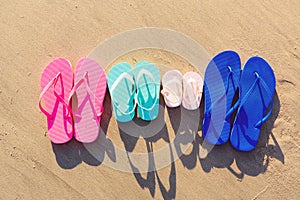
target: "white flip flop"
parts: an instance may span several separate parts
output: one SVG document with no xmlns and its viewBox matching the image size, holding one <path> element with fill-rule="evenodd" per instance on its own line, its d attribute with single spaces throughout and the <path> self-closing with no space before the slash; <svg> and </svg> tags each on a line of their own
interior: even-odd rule
<svg viewBox="0 0 300 200">
<path fill-rule="evenodd" d="M 198 73 L 192 72 L 187 72 L 183 77 L 183 91 L 182 104 L 185 109 L 190 110 L 196 110 L 200 105 L 201 100 L 202 96 L 203 88 L 203 79 Z"/>
<path fill-rule="evenodd" d="M 182 101 L 183 88 L 182 87 L 182 74 L 177 70 L 170 70 L 163 75 L 162 80 L 162 84 L 163 88 L 161 92 L 164 97 L 165 102 L 168 107 L 172 108 L 180 106 L 180 105 Z"/>
</svg>

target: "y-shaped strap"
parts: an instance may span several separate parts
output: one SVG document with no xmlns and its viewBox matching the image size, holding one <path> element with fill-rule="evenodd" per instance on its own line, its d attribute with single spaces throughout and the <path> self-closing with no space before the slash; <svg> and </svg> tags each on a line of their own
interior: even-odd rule
<svg viewBox="0 0 300 200">
<path fill-rule="evenodd" d="M 114 96 L 114 91 L 119 84 L 123 79 L 125 79 L 129 81 L 133 84 L 134 87 L 129 99 L 128 103 L 133 101 L 134 100 L 135 100 L 136 90 L 136 86 L 133 77 L 129 74 L 125 72 L 124 72 L 117 78 L 111 87 L 110 90 L 112 101 L 112 102 L 119 111 L 120 112 L 125 115 L 129 115 L 133 113 L 135 110 L 137 104 L 136 101 L 134 101 L 134 105 L 132 109 L 129 111 L 128 112 L 124 111 L 123 110 L 120 106 L 117 99 Z"/>
<path fill-rule="evenodd" d="M 227 77 L 227 82 L 225 91 L 223 95 L 217 100 L 213 103 L 212 103 L 207 112 L 208 113 L 210 113 L 214 106 L 219 102 L 225 97 L 226 97 L 227 92 L 228 92 L 230 80 L 232 81 L 235 91 L 236 90 L 238 86 L 238 84 L 234 78 L 233 79 L 234 73 L 231 68 L 232 67 L 228 66 L 227 67 L 229 71 L 229 73 Z M 226 117 L 226 118 L 233 113 L 231 112 L 232 113 L 227 112 Z"/>
<path fill-rule="evenodd" d="M 256 129 L 257 128 L 263 124 L 270 116 L 272 112 L 274 102 L 273 101 L 273 97 L 271 93 L 270 89 L 266 83 L 259 75 L 256 71 L 255 74 L 256 78 L 254 82 L 248 91 L 243 98 L 236 103 L 227 113 L 226 116 L 231 115 L 232 112 L 238 107 L 242 107 L 248 99 L 250 95 L 251 95 L 254 90 L 257 84 L 259 86 L 261 85 L 264 89 L 266 92 L 266 93 L 271 100 L 271 106 L 269 111 L 265 117 L 264 117 L 259 121 L 255 124 Z"/>
<path fill-rule="evenodd" d="M 265 117 L 264 117 L 259 121 L 255 124 L 256 129 L 257 128 L 261 126 L 264 122 L 266 122 L 271 115 L 272 111 L 274 105 L 273 96 L 270 89 L 264 80 L 260 77 L 258 73 L 255 74 L 258 76 L 259 80 L 259 82 L 263 87 L 267 93 L 268 96 L 271 100 L 271 106 L 269 111 L 266 115 Z"/>
<path fill-rule="evenodd" d="M 72 97 L 79 87 L 84 83 L 87 93 L 89 96 L 90 97 L 94 97 L 95 104 L 98 100 L 100 102 L 96 96 L 92 91 L 90 88 L 88 73 L 89 72 L 85 72 L 83 76 L 74 86 L 70 94 L 68 100 L 69 98 L 69 102 L 70 101 Z M 97 112 L 95 106 L 93 102 L 91 102 L 91 106 L 94 114 L 94 118 L 95 120 L 99 119 L 99 118 L 103 113 L 103 106 L 101 106 L 101 108 L 100 112 Z M 80 118 L 81 116 L 77 114 L 75 114 L 75 116 Z"/>
<path fill-rule="evenodd" d="M 150 94 L 150 91 L 148 91 L 149 95 L 152 99 L 156 99 L 155 100 L 150 108 L 147 108 L 141 105 L 143 104 L 140 102 L 139 101 L 138 96 L 140 92 L 141 91 L 137 90 L 137 93 L 135 98 L 137 102 L 138 106 L 145 110 L 150 111 L 155 107 L 157 102 L 159 98 L 157 98 L 157 86 L 156 88 L 157 84 L 155 83 L 155 79 L 153 75 L 154 74 L 152 74 L 147 70 L 143 69 L 141 70 L 140 70 L 136 79 L 136 82 L 138 86 L 138 88 L 140 87 L 147 86 L 150 84 L 148 83 L 144 83 L 140 85 L 138 84 L 140 79 L 141 79 L 142 76 L 146 75 L 150 77 L 150 78 L 153 82 L 154 83 L 150 83 L 155 85 L 155 95 L 153 98 Z"/>
<path fill-rule="evenodd" d="M 61 87 L 63 83 L 62 76 L 63 75 L 59 72 L 55 77 L 51 79 L 48 83 L 43 89 L 39 97 L 39 107 L 42 112 L 48 117 L 46 118 L 53 119 L 53 114 L 51 114 L 44 109 L 41 104 L 41 102 L 44 96 L 49 89 L 53 86 L 54 88 L 54 94 L 61 103 L 67 108 L 69 114 L 65 115 L 70 117 L 71 112 L 72 114 L 72 110 L 68 103 L 65 102 L 63 97 L 60 96 L 62 95 L 57 94 L 55 87 L 59 79 L 61 82 Z"/>
</svg>

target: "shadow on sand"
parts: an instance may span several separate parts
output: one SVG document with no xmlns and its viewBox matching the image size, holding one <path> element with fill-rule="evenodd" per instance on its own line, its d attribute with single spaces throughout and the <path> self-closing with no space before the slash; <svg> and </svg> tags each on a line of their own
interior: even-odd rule
<svg viewBox="0 0 300 200">
<path fill-rule="evenodd" d="M 164 110 L 165 106 L 161 96 L 160 101 L 160 105 L 159 116 L 154 120 L 151 123 L 158 124 L 163 128 L 157 133 L 150 137 L 143 137 L 153 132 L 152 126 L 146 126 L 150 123 L 145 121 L 135 118 L 133 122 L 142 128 L 137 130 L 135 127 L 129 127 L 133 124 L 129 123 L 122 123 L 121 127 L 127 126 L 125 132 L 119 127 L 120 136 L 127 152 L 127 157 L 134 176 L 139 185 L 143 189 L 148 189 L 152 197 L 154 197 L 157 183 L 164 199 L 174 199 L 176 194 L 176 170 L 174 162 L 171 163 L 169 177 L 169 189 L 163 184 L 160 177 L 155 163 L 153 143 L 154 143 L 161 139 L 168 145 L 170 153 L 170 159 L 174 160 L 170 140 L 169 134 L 164 120 Z M 130 157 L 129 152 L 133 152 L 134 149 L 139 138 L 131 136 L 132 135 L 138 136 L 144 140 L 147 151 L 148 157 L 148 168 L 145 179 L 140 171 L 133 163 Z M 163 125 L 160 124 L 163 123 Z M 130 134 L 127 133 L 130 132 Z"/>
<path fill-rule="evenodd" d="M 61 168 L 66 169 L 71 169 L 75 167 L 81 163 L 84 162 L 89 165 L 94 166 L 100 166 L 104 158 L 105 152 L 111 158 L 109 159 L 116 160 L 115 155 L 112 151 L 114 149 L 111 141 L 107 137 L 104 141 L 107 143 L 103 146 L 103 140 L 107 133 L 108 126 L 112 115 L 111 104 L 111 100 L 108 90 L 106 95 L 103 103 L 104 107 L 104 112 L 102 116 L 101 115 L 100 133 L 96 141 L 92 143 L 88 144 L 84 144 L 75 140 L 74 138 L 69 142 L 65 144 L 56 144 L 52 143 L 52 147 L 58 164 Z M 110 151 L 106 151 L 108 148 Z"/>
<path fill-rule="evenodd" d="M 256 176 L 262 173 L 266 172 L 268 167 L 270 158 L 275 158 L 284 164 L 284 155 L 272 131 L 275 121 L 278 116 L 280 109 L 280 102 L 276 91 L 273 98 L 274 102 L 273 110 L 271 115 L 267 122 L 262 126 L 258 143 L 255 149 L 249 152 L 241 152 L 236 150 L 231 146 L 229 141 L 225 145 L 215 146 L 212 149 L 205 158 L 201 158 L 199 152 L 202 147 L 204 143 L 203 138 L 196 134 L 193 143 L 193 149 L 191 153 L 187 156 L 182 156 L 180 159 L 184 166 L 189 169 L 194 168 L 198 159 L 200 162 L 202 169 L 206 172 L 210 172 L 212 168 L 227 168 L 229 172 L 230 172 L 239 179 L 243 178 L 245 174 L 251 176 Z M 237 173 L 232 167 L 234 160 L 239 170 Z M 173 119 L 173 127 L 176 133 L 177 125 L 176 119 Z M 200 107 L 201 119 L 203 116 L 203 106 Z M 269 144 L 270 140 L 272 140 L 274 144 Z M 198 127 L 201 129 L 201 125 Z"/>
<path fill-rule="evenodd" d="M 156 134 L 151 137 L 142 137 L 153 131 L 151 126 L 146 126 L 150 123 L 134 118 L 134 123 L 142 129 L 137 129 L 128 125 L 126 132 L 130 130 L 133 134 L 126 133 L 119 127 L 120 136 L 127 152 L 127 157 L 133 174 L 141 189 L 148 189 L 152 197 L 154 197 L 157 185 L 164 199 L 174 199 L 176 196 L 176 171 L 175 162 L 171 162 L 168 177 L 168 188 L 163 183 L 156 167 L 153 144 L 162 139 L 168 146 L 170 154 L 170 158 L 172 161 L 176 160 L 175 155 L 179 156 L 180 162 L 189 170 L 195 168 L 198 161 L 205 172 L 209 173 L 212 168 L 227 168 L 229 172 L 237 178 L 242 179 L 245 175 L 256 176 L 267 171 L 270 158 L 274 158 L 284 163 L 284 155 L 272 131 L 276 119 L 280 110 L 280 102 L 277 93 L 275 93 L 273 111 L 270 118 L 262 127 L 258 144 L 256 148 L 250 152 L 240 152 L 232 148 L 229 142 L 220 146 L 214 146 L 205 158 L 201 158 L 199 153 L 203 147 L 204 142 L 202 137 L 197 133 L 202 129 L 203 111 L 203 102 L 201 102 L 201 107 L 195 111 L 189 111 L 182 108 L 177 108 L 167 109 L 171 124 L 176 136 L 174 140 L 175 152 L 171 145 L 169 133 L 164 119 L 165 110 L 165 106 L 162 95 L 160 99 L 160 107 L 159 116 L 156 120 L 163 124 L 163 128 Z M 114 145 L 106 135 L 111 116 L 111 103 L 109 93 L 107 93 L 104 104 L 105 106 L 105 112 L 102 117 L 101 122 L 101 131 L 103 131 L 102 138 L 97 138 L 100 140 L 107 139 L 104 145 L 98 141 L 91 144 L 81 144 L 73 139 L 69 143 L 61 145 L 52 144 L 53 150 L 55 154 L 57 162 L 62 169 L 71 169 L 83 162 L 93 166 L 100 166 L 106 154 L 112 161 L 116 161 L 116 156 L 114 150 Z M 143 138 L 148 154 L 148 171 L 144 177 L 142 172 L 135 166 L 130 157 L 129 153 L 133 152 L 139 138 Z M 187 154 L 181 150 L 181 145 L 191 144 L 192 150 Z M 234 170 L 232 166 L 235 161 L 238 171 Z M 120 126 L 127 126 L 125 122 Z M 275 145 L 269 143 L 271 139 Z"/>
</svg>

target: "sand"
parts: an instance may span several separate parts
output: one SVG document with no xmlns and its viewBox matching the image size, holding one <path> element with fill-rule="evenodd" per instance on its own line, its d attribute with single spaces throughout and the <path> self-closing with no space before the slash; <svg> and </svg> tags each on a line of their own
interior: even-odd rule
<svg viewBox="0 0 300 200">
<path fill-rule="evenodd" d="M 36 1 L 30 0 L 23 2 L 13 1 L 1 1 L 0 12 L 0 148 L 0 199 L 160 199 L 299 199 L 300 153 L 299 101 L 300 77 L 299 69 L 300 61 L 300 4 L 299 0 L 283 1 L 237 1 L 233 0 L 223 1 L 156 1 L 86 1 Z M 197 134 L 196 140 L 190 149 L 174 163 L 154 172 L 136 174 L 123 172 L 113 169 L 91 156 L 82 144 L 74 141 L 64 145 L 52 145 L 47 136 L 46 119 L 36 106 L 40 90 L 39 79 L 44 66 L 56 57 L 66 57 L 74 64 L 82 57 L 86 56 L 101 42 L 115 34 L 128 30 L 143 27 L 162 27 L 172 29 L 190 36 L 205 48 L 211 56 L 229 48 L 238 52 L 243 64 L 250 56 L 257 55 L 264 57 L 273 68 L 277 79 L 277 91 L 274 98 L 275 102 L 273 113 L 270 119 L 263 127 L 258 146 L 255 150 L 249 153 L 242 153 L 235 150 L 228 144 L 215 148 L 205 159 L 199 159 L 199 145 L 202 141 L 200 130 Z M 179 68 L 183 71 L 189 71 L 189 65 L 186 61 L 173 55 L 155 50 L 149 50 L 130 53 L 119 58 L 133 63 L 140 59 L 161 62 L 174 68 Z M 120 136 L 115 120 L 107 105 L 107 111 L 103 117 L 103 127 L 106 128 L 107 140 L 123 149 L 126 145 Z M 146 151 L 150 144 L 155 148 L 167 144 L 167 140 L 160 138 L 150 142 L 139 139 L 132 151 Z M 165 115 L 169 139 L 175 138 L 168 114 L 166 109 Z M 118 159 L 113 153 L 102 155 L 109 159 Z M 109 104 L 109 96 L 105 103 Z"/>
</svg>

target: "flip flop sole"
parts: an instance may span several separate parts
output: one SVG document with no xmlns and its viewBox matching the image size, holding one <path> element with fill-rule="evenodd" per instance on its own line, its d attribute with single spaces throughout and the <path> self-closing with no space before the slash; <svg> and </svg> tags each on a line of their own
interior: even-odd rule
<svg viewBox="0 0 300 200">
<path fill-rule="evenodd" d="M 159 108 L 160 86 L 160 71 L 154 64 L 147 62 L 142 61 L 137 63 L 136 64 L 133 71 L 139 95 L 137 97 L 141 103 L 138 107 L 138 114 L 140 118 L 146 121 L 150 121 L 156 119 L 158 116 L 159 112 Z M 140 73 L 143 69 L 144 70 L 150 73 L 151 73 L 152 79 L 147 75 L 143 75 L 143 78 L 138 78 Z M 150 109 L 143 109 L 145 108 L 152 108 Z"/>
<path fill-rule="evenodd" d="M 127 122 L 131 121 L 134 117 L 135 116 L 135 112 L 127 113 L 129 114 L 120 111 L 119 109 L 113 101 L 116 99 L 120 105 L 118 105 L 122 108 L 126 108 L 126 112 L 128 112 L 134 109 L 134 102 L 130 100 L 132 94 L 132 90 L 135 86 L 126 79 L 121 80 L 113 91 L 111 91 L 113 85 L 118 78 L 124 73 L 128 73 L 130 75 L 129 76 L 133 77 L 132 69 L 129 63 L 124 62 L 115 65 L 111 68 L 108 74 L 107 81 L 109 89 L 111 94 L 113 110 L 114 111 L 114 115 L 117 121 L 122 122 Z"/>
<path fill-rule="evenodd" d="M 203 88 L 203 78 L 198 73 L 194 72 L 187 72 L 183 77 L 183 86 L 184 90 L 183 91 L 183 95 L 182 104 L 185 109 L 190 110 L 195 110 L 199 108 L 202 96 Z M 189 97 L 190 94 L 192 97 Z"/>
<path fill-rule="evenodd" d="M 230 120 L 226 119 L 226 113 L 230 108 L 236 91 L 238 86 L 233 84 L 234 80 L 237 84 L 240 78 L 241 66 L 240 57 L 236 52 L 232 51 L 224 51 L 214 57 L 207 67 L 204 78 L 204 100 L 205 104 L 204 111 L 204 118 L 202 130 L 204 139 L 209 143 L 218 145 L 223 144 L 228 141 L 230 133 Z M 228 67 L 232 70 L 233 74 L 232 80 L 227 84 L 230 71 Z"/>
<path fill-rule="evenodd" d="M 96 61 L 86 58 L 82 58 L 77 64 L 75 74 L 75 85 L 79 80 L 83 78 L 84 74 L 87 73 L 88 77 L 90 92 L 94 95 L 92 96 L 89 95 L 87 89 L 84 84 L 79 87 L 76 91 L 77 103 L 77 109 L 74 109 L 74 137 L 79 141 L 85 143 L 90 143 L 96 140 L 98 136 L 100 128 L 100 117 L 95 117 L 95 112 L 100 113 L 106 91 L 106 75 L 104 70 Z"/>
<path fill-rule="evenodd" d="M 54 94 L 54 87 L 50 87 L 48 91 L 44 94 L 44 103 L 47 111 L 51 111 L 54 119 L 47 119 L 48 129 L 48 137 L 53 143 L 60 144 L 68 142 L 72 138 L 73 134 L 73 126 L 72 119 L 66 116 L 68 112 L 66 107 L 60 102 Z M 73 75 L 72 68 L 70 63 L 67 59 L 61 58 L 57 58 L 47 65 L 42 74 L 41 79 L 40 85 L 42 90 L 58 73 L 61 73 L 62 80 L 58 81 L 55 87 L 57 93 L 59 94 L 66 100 L 73 86 Z"/>
<path fill-rule="evenodd" d="M 182 84 L 182 77 L 183 79 L 181 72 L 177 70 L 170 70 L 163 75 L 162 79 L 163 91 L 162 91 L 166 105 L 171 108 L 177 107 L 180 106 L 180 105 L 182 101 L 182 95 L 183 91 Z"/>
</svg>

